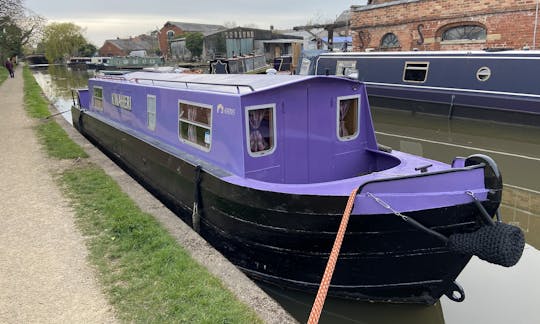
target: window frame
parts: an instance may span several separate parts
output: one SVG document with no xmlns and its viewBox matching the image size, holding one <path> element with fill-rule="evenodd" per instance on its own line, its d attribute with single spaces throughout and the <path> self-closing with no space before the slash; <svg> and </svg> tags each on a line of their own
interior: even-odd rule
<svg viewBox="0 0 540 324">
<path fill-rule="evenodd" d="M 92 88 L 93 88 L 92 95 L 92 107 L 99 111 L 103 111 L 104 107 L 103 101 L 104 101 L 103 87 L 101 86 L 94 85 Z M 96 89 L 100 89 L 101 91 L 101 97 L 97 97 L 96 94 Z M 95 100 L 97 99 L 101 100 L 101 102 L 100 106 L 97 106 Z"/>
<path fill-rule="evenodd" d="M 428 77 L 430 61 L 406 61 L 404 64 L 402 79 L 403 82 L 416 83 L 424 83 L 426 82 Z M 405 79 L 406 73 L 408 69 L 413 70 L 425 70 L 425 75 L 423 80 L 422 81 L 414 80 L 409 80 Z M 413 68 L 409 67 L 409 64 L 426 64 L 425 68 Z"/>
<path fill-rule="evenodd" d="M 398 37 L 395 33 L 391 32 L 388 32 L 382 36 L 380 41 L 379 46 L 381 49 L 385 49 L 400 48 L 401 46 L 401 44 Z M 384 45 L 383 43 L 388 36 L 389 38 L 392 34 L 394 38 L 397 43 L 397 44 L 392 46 Z"/>
<path fill-rule="evenodd" d="M 147 94 L 146 102 L 147 120 L 147 129 L 152 130 L 150 131 L 155 131 L 156 127 L 157 119 L 157 97 L 158 96 L 154 95 Z M 153 102 L 154 104 L 153 108 L 153 112 L 150 111 L 149 99 L 150 99 L 153 98 Z M 153 123 L 152 125 L 151 120 L 150 115 L 153 114 Z"/>
<path fill-rule="evenodd" d="M 212 134 L 213 112 L 213 105 L 179 99 L 177 105 L 178 116 L 177 120 L 178 126 L 178 137 L 180 142 L 196 148 L 206 152 L 210 152 L 212 145 Z M 182 137 L 181 128 L 180 122 L 182 122 L 210 130 L 210 142 L 208 147 L 199 144 L 191 141 Z M 192 105 L 201 108 L 210 110 L 210 122 L 208 126 L 194 121 L 190 121 L 186 118 L 180 118 L 180 111 L 181 113 L 180 104 Z"/>
<path fill-rule="evenodd" d="M 255 158 L 270 155 L 274 153 L 276 149 L 277 145 L 277 123 L 276 116 L 277 118 L 276 107 L 276 103 L 269 103 L 267 104 L 263 104 L 247 106 L 244 107 L 244 111 L 245 121 L 244 120 L 245 128 L 245 132 L 246 146 L 248 155 Z M 254 152 L 251 151 L 250 142 L 250 136 L 249 113 L 252 110 L 260 110 L 263 109 L 272 109 L 272 124 L 269 130 L 272 129 L 273 140 L 271 148 L 267 150 Z"/>
<path fill-rule="evenodd" d="M 487 40 L 487 28 L 484 26 L 476 24 L 464 23 L 463 24 L 459 24 L 450 26 L 442 30 L 440 34 L 440 40 L 442 44 L 463 43 L 469 43 L 474 42 L 479 43 L 486 42 Z M 479 38 L 471 39 L 467 38 L 451 39 L 444 39 L 445 35 L 450 31 L 456 29 L 462 28 L 466 28 L 467 27 L 473 27 L 480 28 L 483 30 L 485 38 Z"/>
<path fill-rule="evenodd" d="M 336 135 L 339 141 L 343 142 L 350 141 L 355 139 L 359 136 L 360 132 L 360 121 L 361 101 L 361 97 L 358 93 L 354 95 L 340 96 L 336 98 Z M 351 99 L 357 99 L 356 125 L 357 126 L 354 134 L 345 136 L 344 137 L 340 136 L 340 102 L 343 100 L 348 100 Z"/>
<path fill-rule="evenodd" d="M 490 68 L 486 66 L 483 66 L 479 68 L 476 73 L 476 79 L 481 82 L 485 82 L 489 80 L 492 74 L 492 72 Z"/>
</svg>

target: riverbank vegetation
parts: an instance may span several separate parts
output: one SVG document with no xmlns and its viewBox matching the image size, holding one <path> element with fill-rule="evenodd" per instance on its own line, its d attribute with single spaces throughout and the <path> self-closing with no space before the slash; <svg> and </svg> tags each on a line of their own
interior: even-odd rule
<svg viewBox="0 0 540 324">
<path fill-rule="evenodd" d="M 29 115 L 40 120 L 36 131 L 50 157 L 57 160 L 78 158 L 77 162 L 62 170 L 57 177 L 59 184 L 72 204 L 75 212 L 77 225 L 86 239 L 91 261 L 99 271 L 98 277 L 119 320 L 127 322 L 208 323 L 262 323 L 256 314 L 241 302 L 204 268 L 196 263 L 188 254 L 159 224 L 152 216 L 141 211 L 136 205 L 102 169 L 85 160 L 86 155 L 78 145 L 72 141 L 56 122 L 45 118 L 49 115 L 48 104 L 42 96 L 41 91 L 28 69 L 25 69 L 25 102 Z M 55 147 L 66 145 L 60 142 L 72 142 L 59 154 L 55 152 Z M 58 131 L 49 131 L 48 127 L 53 128 L 59 127 L 65 135 L 59 135 Z"/>
<path fill-rule="evenodd" d="M 8 75 L 8 73 L 6 69 L 5 68 L 1 68 L 3 69 L 0 69 L 0 85 L 7 79 Z"/>
<path fill-rule="evenodd" d="M 72 159 L 80 157 L 84 158 L 88 157 L 86 153 L 77 144 L 70 140 L 67 134 L 54 120 L 49 118 L 51 114 L 48 101 L 42 96 L 40 87 L 35 80 L 27 67 L 23 69 L 24 87 L 24 98 L 27 111 L 30 116 L 41 120 L 36 127 L 36 132 L 41 143 L 43 144 L 50 156 L 60 159 Z"/>
</svg>

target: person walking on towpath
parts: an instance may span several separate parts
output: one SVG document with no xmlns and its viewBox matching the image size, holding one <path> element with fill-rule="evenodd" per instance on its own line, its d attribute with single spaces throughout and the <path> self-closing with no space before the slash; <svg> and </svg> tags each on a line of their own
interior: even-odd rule
<svg viewBox="0 0 540 324">
<path fill-rule="evenodd" d="M 11 58 L 7 58 L 5 64 L 4 64 L 9 73 L 11 78 L 14 78 L 14 66 L 12 61 Z"/>
</svg>

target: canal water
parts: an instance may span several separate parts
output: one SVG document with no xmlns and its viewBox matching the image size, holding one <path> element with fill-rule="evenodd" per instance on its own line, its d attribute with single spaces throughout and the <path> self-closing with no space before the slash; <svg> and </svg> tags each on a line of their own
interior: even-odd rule
<svg viewBox="0 0 540 324">
<path fill-rule="evenodd" d="M 478 153 L 489 155 L 496 161 L 503 175 L 504 189 L 501 213 L 504 221 L 520 227 L 525 233 L 527 243 L 522 260 L 513 268 L 505 268 L 487 263 L 474 257 L 456 280 L 465 288 L 465 302 L 456 303 L 443 296 L 434 306 L 366 303 L 330 298 L 326 300 L 320 323 L 357 323 L 382 324 L 435 323 L 456 324 L 477 323 L 506 324 L 531 324 L 540 323 L 540 208 L 540 128 L 509 125 L 459 119 L 449 120 L 445 118 L 402 112 L 381 107 L 371 107 L 378 142 L 394 149 L 450 163 L 455 156 L 467 156 Z M 34 76 L 51 102 L 56 106 L 59 112 L 69 110 L 72 103 L 71 89 L 86 87 L 87 79 L 94 75 L 93 71 L 72 71 L 63 67 L 52 67 L 45 70 L 34 70 Z M 315 296 L 294 291 L 284 290 L 271 286 L 260 285 L 264 290 L 274 298 L 300 322 L 306 322 Z M 70 112 L 61 114 L 71 123 Z"/>
</svg>

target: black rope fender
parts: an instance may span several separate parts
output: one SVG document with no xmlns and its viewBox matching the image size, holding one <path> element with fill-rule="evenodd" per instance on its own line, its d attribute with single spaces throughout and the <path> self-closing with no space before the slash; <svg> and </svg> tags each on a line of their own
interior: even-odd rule
<svg viewBox="0 0 540 324">
<path fill-rule="evenodd" d="M 471 191 L 465 193 L 470 196 L 484 219 L 485 224 L 474 232 L 453 234 L 449 238 L 438 232 L 426 227 L 415 220 L 402 214 L 394 209 L 387 203 L 380 198 L 368 192 L 367 195 L 411 226 L 432 236 L 444 242 L 450 251 L 467 255 L 474 255 L 488 262 L 506 267 L 510 267 L 516 264 L 520 259 L 524 249 L 525 243 L 525 239 L 523 231 L 518 227 L 500 222 L 494 222 L 480 202 Z"/>
</svg>

